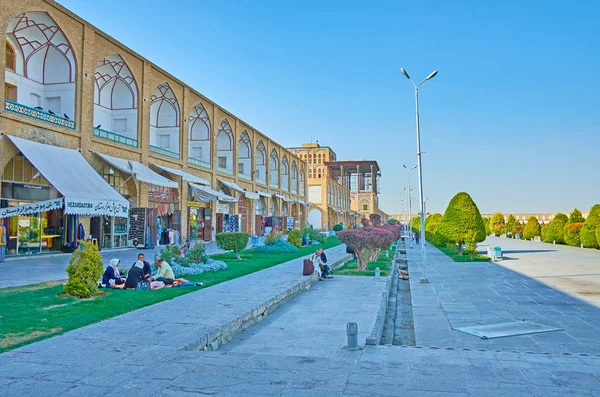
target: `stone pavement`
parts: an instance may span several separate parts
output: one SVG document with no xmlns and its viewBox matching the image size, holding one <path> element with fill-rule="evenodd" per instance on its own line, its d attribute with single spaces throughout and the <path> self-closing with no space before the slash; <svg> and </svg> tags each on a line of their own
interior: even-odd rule
<svg viewBox="0 0 600 397">
<path fill-rule="evenodd" d="M 600 354 L 600 309 L 521 274 L 511 271 L 498 263 L 484 262 L 455 262 L 435 248 L 427 244 L 427 272 L 430 284 L 420 284 L 419 280 L 422 273 L 420 248 L 407 249 L 408 254 L 416 345 L 428 346 L 495 350 L 560 354 L 571 353 Z M 519 321 L 526 320 L 565 329 L 561 331 L 485 340 L 454 330 L 457 327 Z M 519 267 L 519 261 L 515 259 L 510 265 Z M 554 251 L 546 254 L 550 256 L 557 255 Z M 515 255 L 509 251 L 508 256 Z"/>
<path fill-rule="evenodd" d="M 505 260 L 496 262 L 499 265 L 533 278 L 543 283 L 594 305 L 600 308 L 600 250 L 586 249 L 538 242 L 492 237 L 488 237 L 484 242 L 479 244 L 480 250 L 487 251 L 488 246 L 500 246 L 503 250 Z"/>
</svg>

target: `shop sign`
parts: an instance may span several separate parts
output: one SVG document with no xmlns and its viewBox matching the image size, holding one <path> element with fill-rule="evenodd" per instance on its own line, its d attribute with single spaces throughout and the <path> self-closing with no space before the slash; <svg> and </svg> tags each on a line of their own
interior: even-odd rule
<svg viewBox="0 0 600 397">
<path fill-rule="evenodd" d="M 159 190 L 153 190 L 149 191 L 148 196 L 149 201 L 158 203 L 173 202 L 175 201 L 174 196 L 175 198 L 174 189 L 170 188 L 167 188 Z"/>
<path fill-rule="evenodd" d="M 290 231 L 294 229 L 295 221 L 294 217 L 287 217 L 286 222 L 286 227 L 288 231 Z"/>
<path fill-rule="evenodd" d="M 208 203 L 201 202 L 188 200 L 187 202 L 187 206 L 190 207 L 203 208 L 207 208 L 209 207 Z"/>
<path fill-rule="evenodd" d="M 8 217 L 17 216 L 42 212 L 48 211 L 64 207 L 63 206 L 63 198 L 48 200 L 14 207 L 0 208 L 0 218 L 4 218 Z"/>
<path fill-rule="evenodd" d="M 74 200 L 66 198 L 65 201 L 65 212 L 69 214 L 88 215 L 102 215 L 122 217 L 128 217 L 129 209 L 129 203 L 125 204 L 113 201 L 97 200 Z"/>
</svg>

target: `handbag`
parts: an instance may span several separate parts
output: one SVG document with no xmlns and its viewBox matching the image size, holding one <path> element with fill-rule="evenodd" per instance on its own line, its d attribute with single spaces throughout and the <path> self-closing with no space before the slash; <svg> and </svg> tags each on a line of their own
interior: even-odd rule
<svg viewBox="0 0 600 397">
<path fill-rule="evenodd" d="M 137 283 L 136 287 L 136 291 L 146 291 L 151 289 L 151 283 L 146 281 L 141 281 Z"/>
<path fill-rule="evenodd" d="M 308 276 L 314 273 L 314 267 L 313 262 L 309 259 L 304 259 L 303 264 L 303 274 L 304 276 Z"/>
</svg>

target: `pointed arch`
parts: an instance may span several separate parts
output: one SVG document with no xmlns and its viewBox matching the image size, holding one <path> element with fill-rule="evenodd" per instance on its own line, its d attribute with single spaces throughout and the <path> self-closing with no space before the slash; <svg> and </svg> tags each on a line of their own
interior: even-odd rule
<svg viewBox="0 0 600 397">
<path fill-rule="evenodd" d="M 257 145 L 255 152 L 255 180 L 259 183 L 266 184 L 266 176 L 267 162 L 266 164 L 267 159 L 266 150 L 262 140 L 260 140 Z"/>
<path fill-rule="evenodd" d="M 269 186 L 279 188 L 279 178 L 280 170 L 279 159 L 277 153 L 275 149 L 273 149 L 270 154 L 269 165 Z"/>
<path fill-rule="evenodd" d="M 281 188 L 286 191 L 289 190 L 289 164 L 288 160 L 287 155 L 284 155 L 282 159 L 281 166 Z"/>
<path fill-rule="evenodd" d="M 298 171 L 297 167 L 296 162 L 294 159 L 292 162 L 290 180 L 291 178 L 291 191 L 294 193 L 298 193 Z"/>
<path fill-rule="evenodd" d="M 193 164 L 202 166 L 206 168 L 210 168 L 211 158 L 211 125 L 209 117 L 205 108 L 201 103 L 197 103 L 192 109 L 188 120 L 189 124 L 188 128 L 189 130 L 188 161 Z"/>
<path fill-rule="evenodd" d="M 303 167 L 300 168 L 299 179 L 299 195 L 304 196 L 305 194 L 305 171 Z"/>
<path fill-rule="evenodd" d="M 179 158 L 180 136 L 180 108 L 176 97 L 172 89 L 168 83 L 162 83 L 154 89 L 151 96 L 150 113 L 150 143 L 152 152 L 170 157 L 174 157 Z"/>
<path fill-rule="evenodd" d="M 240 136 L 240 138 L 238 141 L 238 175 L 248 179 L 251 178 L 252 172 L 251 170 L 252 166 L 252 147 L 250 137 L 245 129 Z"/>
<path fill-rule="evenodd" d="M 233 173 L 233 149 L 234 135 L 229 122 L 225 117 L 219 124 L 217 135 L 217 165 L 218 169 L 227 173 Z"/>
</svg>

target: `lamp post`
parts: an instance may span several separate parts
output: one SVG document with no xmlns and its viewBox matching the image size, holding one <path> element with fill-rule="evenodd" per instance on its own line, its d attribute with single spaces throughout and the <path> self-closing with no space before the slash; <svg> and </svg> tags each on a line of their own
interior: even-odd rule
<svg viewBox="0 0 600 397">
<path fill-rule="evenodd" d="M 416 115 L 417 152 L 418 166 L 419 187 L 420 207 L 421 211 L 420 220 L 420 229 L 423 234 L 424 228 L 424 201 L 423 194 L 422 171 L 420 136 L 419 109 L 418 100 L 418 91 L 420 86 L 426 81 L 431 79 L 437 75 L 438 71 L 434 71 L 418 84 L 413 81 L 403 67 L 401 68 L 401 72 L 413 85 L 415 89 Z M 426 260 L 425 241 L 422 233 L 421 239 L 422 260 L 423 272 L 420 282 L 423 283 L 429 283 L 426 272 Z"/>
<path fill-rule="evenodd" d="M 412 235 L 412 224 L 411 226 L 412 220 L 412 206 L 411 193 L 410 193 L 412 189 L 410 188 L 411 184 L 411 178 L 410 174 L 412 170 L 414 170 L 417 166 L 410 167 L 410 168 L 403 164 L 403 166 L 408 172 L 408 191 L 405 187 L 405 189 L 403 189 L 407 191 L 407 196 L 409 208 L 408 231 L 408 235 L 410 243 L 410 247 L 412 250 L 413 246 L 413 242 L 411 237 Z"/>
</svg>

